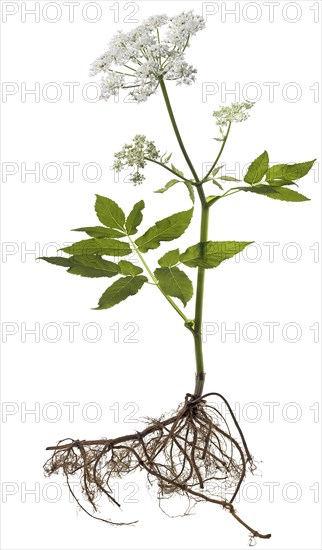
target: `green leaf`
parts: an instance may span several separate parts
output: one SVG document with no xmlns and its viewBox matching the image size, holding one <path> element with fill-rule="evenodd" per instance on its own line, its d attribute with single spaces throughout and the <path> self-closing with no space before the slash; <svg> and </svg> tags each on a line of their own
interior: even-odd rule
<svg viewBox="0 0 322 550">
<path fill-rule="evenodd" d="M 154 191 L 156 193 L 163 193 L 181 181 L 176 179 L 171 179 L 165 186 Z M 195 199 L 194 195 L 194 191 L 193 187 L 191 183 L 186 181 L 182 182 L 186 185 L 189 192 L 189 196 L 193 203 L 194 203 Z"/>
<path fill-rule="evenodd" d="M 108 309 L 119 303 L 127 298 L 136 294 L 147 280 L 148 279 L 144 276 L 139 275 L 135 277 L 129 276 L 120 278 L 116 281 L 104 292 L 99 300 L 99 304 L 97 308 L 93 308 L 99 310 Z"/>
<path fill-rule="evenodd" d="M 266 196 L 273 199 L 290 202 L 302 202 L 310 200 L 310 199 L 303 195 L 297 192 L 286 187 L 272 187 L 268 185 L 261 185 L 261 186 L 249 188 L 250 187 L 240 187 L 241 190 L 258 194 Z"/>
<path fill-rule="evenodd" d="M 99 220 L 102 224 L 108 227 L 118 229 L 124 232 L 125 215 L 122 209 L 112 200 L 108 198 L 98 195 L 96 195 L 97 199 L 96 198 L 95 209 L 96 213 Z"/>
<path fill-rule="evenodd" d="M 120 269 L 120 273 L 123 275 L 130 275 L 134 276 L 142 273 L 143 271 L 142 267 L 137 266 L 130 262 L 129 261 L 121 260 L 118 264 L 118 265 Z"/>
<path fill-rule="evenodd" d="M 90 278 L 110 277 L 112 275 L 108 275 L 106 271 L 87 267 L 83 266 L 73 266 L 75 267 L 70 267 L 67 271 L 68 273 Z M 116 273 L 112 274 L 116 276 Z"/>
<path fill-rule="evenodd" d="M 41 257 L 37 258 L 40 259 L 52 264 L 64 267 L 71 267 L 72 265 L 70 258 L 60 257 Z"/>
<path fill-rule="evenodd" d="M 215 177 L 220 170 L 222 168 L 223 168 L 224 165 L 220 165 L 220 166 L 214 168 L 211 173 L 212 173 L 212 176 Z"/>
<path fill-rule="evenodd" d="M 92 255 L 87 254 L 85 255 L 79 255 L 71 256 L 70 260 L 72 267 L 67 271 L 70 273 L 80 275 L 86 277 L 111 277 L 115 276 L 120 273 L 119 266 L 115 263 L 108 260 L 102 259 L 99 255 L 91 254 Z"/>
<path fill-rule="evenodd" d="M 163 193 L 180 181 L 180 180 L 175 179 L 171 179 L 164 187 L 157 189 L 159 190 L 153 191 L 156 193 Z"/>
<path fill-rule="evenodd" d="M 266 194 L 265 189 L 260 191 L 262 192 L 262 193 L 270 198 L 289 202 L 302 202 L 311 200 L 307 197 L 291 189 L 284 187 L 277 187 L 279 188 L 274 188 L 274 193 L 270 193 Z"/>
<path fill-rule="evenodd" d="M 136 233 L 137 233 L 137 228 L 141 223 L 143 219 L 142 210 L 144 209 L 145 205 L 144 201 L 142 200 L 140 201 L 134 205 L 132 210 L 127 218 L 125 225 L 127 232 L 128 235 L 132 235 Z"/>
<path fill-rule="evenodd" d="M 110 261 L 104 260 L 99 256 L 93 254 L 91 255 L 86 255 L 82 256 L 76 255 L 69 258 L 56 257 L 41 258 L 50 263 L 70 268 L 66 271 L 70 273 L 80 275 L 86 277 L 112 277 L 118 274 L 120 270 L 117 264 Z"/>
<path fill-rule="evenodd" d="M 219 142 L 225 141 L 224 140 L 224 138 L 215 138 L 217 137 L 213 138 L 215 140 Z"/>
<path fill-rule="evenodd" d="M 269 163 L 269 159 L 267 151 L 264 151 L 261 155 L 254 160 L 250 166 L 244 178 L 244 181 L 252 185 L 255 183 L 259 183 L 262 179 L 266 172 L 267 172 Z"/>
<path fill-rule="evenodd" d="M 213 179 L 212 182 L 223 191 L 224 190 L 222 186 L 217 180 Z"/>
<path fill-rule="evenodd" d="M 234 256 L 242 251 L 247 246 L 254 241 L 248 242 L 222 241 L 217 242 L 213 241 L 209 241 L 204 243 L 199 243 L 188 248 L 184 253 L 180 255 L 180 261 L 189 267 L 197 267 L 210 268 L 217 267 L 221 262 Z"/>
<path fill-rule="evenodd" d="M 179 176 L 183 178 L 184 176 L 183 172 L 178 169 L 172 164 L 171 163 L 171 167 L 174 172 Z"/>
<path fill-rule="evenodd" d="M 156 222 L 156 224 L 150 228 L 141 236 L 135 242 L 140 251 L 144 253 L 151 249 L 157 249 L 160 245 L 161 241 L 170 241 L 179 237 L 182 235 L 189 225 L 193 214 L 193 207 L 189 210 L 180 212 Z"/>
<path fill-rule="evenodd" d="M 212 204 L 215 202 L 216 202 L 216 200 L 220 199 L 220 196 L 211 195 L 211 196 L 206 197 L 206 199 L 207 203 Z"/>
<path fill-rule="evenodd" d="M 170 153 L 164 160 L 163 162 L 166 164 L 167 163 L 168 163 L 171 158 L 173 153 Z"/>
<path fill-rule="evenodd" d="M 118 237 L 122 238 L 122 237 L 126 236 L 125 233 L 118 230 L 117 229 L 109 228 L 101 226 L 95 226 L 93 227 L 84 227 L 71 230 L 73 231 L 84 232 L 91 237 L 96 238 L 109 238 Z"/>
<path fill-rule="evenodd" d="M 178 263 L 179 261 L 179 249 L 175 249 L 164 254 L 158 261 L 159 265 L 162 267 L 171 267 Z"/>
<path fill-rule="evenodd" d="M 266 177 L 266 181 L 270 182 L 271 180 L 278 179 L 282 179 L 291 181 L 299 179 L 306 175 L 312 167 L 316 159 L 302 163 L 292 164 L 281 164 L 273 166 L 267 171 Z"/>
<path fill-rule="evenodd" d="M 189 196 L 191 200 L 194 204 L 195 201 L 195 198 L 193 186 L 190 182 L 186 181 L 184 181 L 185 184 L 189 192 Z"/>
<path fill-rule="evenodd" d="M 231 181 L 238 182 L 242 180 L 240 180 L 230 176 L 225 175 L 223 176 L 219 176 L 219 180 L 220 179 L 224 181 Z"/>
<path fill-rule="evenodd" d="M 192 297 L 193 293 L 193 287 L 192 283 L 187 275 L 182 271 L 176 267 L 162 267 L 156 269 L 154 273 L 159 282 L 161 288 L 166 294 L 170 296 L 175 297 L 181 300 L 185 307 L 187 303 Z"/>
<path fill-rule="evenodd" d="M 116 239 L 107 239 L 103 238 L 97 239 L 93 238 L 93 239 L 84 240 L 74 243 L 70 246 L 60 249 L 68 254 L 77 255 L 89 255 L 94 254 L 114 256 L 116 257 L 121 256 L 125 256 L 131 253 L 131 249 L 128 243 L 115 240 Z"/>
</svg>

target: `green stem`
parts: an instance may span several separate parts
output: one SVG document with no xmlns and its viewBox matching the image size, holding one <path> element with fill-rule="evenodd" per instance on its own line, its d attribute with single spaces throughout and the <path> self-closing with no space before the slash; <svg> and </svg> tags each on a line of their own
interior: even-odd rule
<svg viewBox="0 0 322 550">
<path fill-rule="evenodd" d="M 202 395 L 204 386 L 205 376 L 203 359 L 202 336 L 202 319 L 204 292 L 205 268 L 198 268 L 196 296 L 195 311 L 195 318 L 192 326 L 190 323 L 190 328 L 194 338 L 196 365 L 196 381 L 194 394 L 197 398 Z M 200 232 L 200 243 L 207 242 L 208 236 L 209 208 L 202 185 L 183 143 L 173 112 L 165 84 L 161 77 L 160 85 L 169 115 L 177 140 L 186 161 L 191 171 L 196 183 L 201 184 L 197 186 L 198 195 L 202 206 Z M 224 139 L 227 140 L 229 129 Z M 218 162 L 220 154 L 215 161 Z M 223 150 L 223 145 L 221 151 Z"/>
<path fill-rule="evenodd" d="M 241 192 L 241 190 L 240 189 L 236 189 L 232 188 L 227 191 L 221 196 L 220 195 L 220 199 L 226 197 L 230 196 L 239 192 Z M 228 191 L 232 191 L 231 193 Z"/>
<path fill-rule="evenodd" d="M 232 123 L 230 121 L 228 127 L 228 128 L 223 141 L 221 147 L 217 156 L 209 171 L 207 172 L 206 176 L 202 179 L 203 182 L 207 180 L 212 171 L 216 166 L 220 158 L 225 146 L 226 142 L 228 138 Z"/>
<path fill-rule="evenodd" d="M 133 241 L 129 235 L 128 237 L 130 242 L 134 250 L 138 256 L 146 270 L 150 276 L 154 283 L 165 297 L 170 304 L 187 324 L 187 328 L 188 328 L 189 320 L 171 298 L 171 297 L 166 294 L 162 289 L 157 279 L 154 274 L 146 263 L 144 258 L 140 251 Z"/>
<path fill-rule="evenodd" d="M 162 163 L 154 159 L 152 159 L 148 157 L 144 157 L 144 160 L 154 163 L 164 168 L 170 172 L 178 178 L 179 178 L 184 181 L 191 183 L 192 183 L 191 181 L 184 177 L 183 176 L 179 176 L 176 172 L 169 167 Z"/>
<path fill-rule="evenodd" d="M 196 182 L 200 181 L 195 169 L 191 161 L 183 143 L 176 121 L 174 115 L 170 101 L 165 83 L 162 77 L 159 80 L 161 88 L 166 105 L 171 122 L 179 145 L 185 159 L 187 163 Z"/>
<path fill-rule="evenodd" d="M 195 309 L 194 336 L 196 364 L 196 382 L 194 396 L 198 397 L 202 395 L 205 377 L 203 360 L 202 339 L 202 318 L 203 312 L 204 292 L 205 272 L 205 268 L 199 267 L 198 270 Z M 200 228 L 200 240 L 201 246 L 208 240 L 209 206 L 202 201 L 201 223 Z M 200 189 L 203 194 L 203 190 L 201 187 Z"/>
<path fill-rule="evenodd" d="M 213 199 L 208 202 L 208 206 L 210 207 L 216 202 L 217 202 L 223 198 L 228 197 L 241 191 L 240 189 L 236 189 L 236 191 L 234 188 L 227 190 L 223 195 L 219 196 L 214 199 Z M 231 193 L 229 192 L 232 191 Z"/>
</svg>

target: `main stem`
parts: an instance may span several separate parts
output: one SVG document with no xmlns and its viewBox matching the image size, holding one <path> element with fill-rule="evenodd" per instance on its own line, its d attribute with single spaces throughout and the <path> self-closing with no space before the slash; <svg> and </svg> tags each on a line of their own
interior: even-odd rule
<svg viewBox="0 0 322 550">
<path fill-rule="evenodd" d="M 205 272 L 205 268 L 199 266 L 198 270 L 195 309 L 194 337 L 196 366 L 196 381 L 194 394 L 196 398 L 202 396 L 205 379 L 205 376 L 203 359 L 202 336 L 202 320 L 203 312 L 204 292 Z M 201 186 L 198 190 L 199 195 L 203 194 L 200 198 L 202 203 L 200 232 L 200 240 L 201 246 L 208 241 L 209 206 L 203 202 L 204 194 Z"/>
<path fill-rule="evenodd" d="M 202 337 L 202 320 L 204 292 L 205 269 L 200 267 L 198 269 L 196 296 L 194 326 L 192 331 L 194 339 L 196 364 L 196 381 L 194 393 L 195 397 L 200 397 L 203 392 L 205 377 L 203 358 Z M 185 159 L 190 169 L 196 183 L 200 183 L 200 180 L 187 152 L 181 137 L 172 108 L 164 80 L 160 77 L 160 85 L 171 122 L 179 145 Z M 206 200 L 202 185 L 198 186 L 198 193 L 201 203 L 202 210 L 201 213 L 200 238 L 200 243 L 205 243 L 208 238 L 209 206 Z"/>
</svg>

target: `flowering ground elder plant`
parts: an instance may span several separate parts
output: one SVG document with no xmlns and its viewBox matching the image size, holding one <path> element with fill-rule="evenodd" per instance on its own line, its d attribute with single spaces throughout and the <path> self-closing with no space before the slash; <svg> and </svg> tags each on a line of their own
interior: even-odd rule
<svg viewBox="0 0 322 550">
<path fill-rule="evenodd" d="M 115 278 L 98 300 L 97 310 L 108 309 L 136 294 L 148 284 L 154 285 L 181 319 L 194 340 L 196 365 L 195 389 L 187 394 L 174 413 L 150 420 L 142 431 L 118 437 L 93 440 L 63 440 L 48 449 L 55 451 L 44 467 L 48 475 L 61 471 L 65 474 L 69 488 L 80 507 L 93 517 L 98 510 L 97 502 L 102 496 L 118 507 L 111 485 L 114 481 L 138 470 L 145 470 L 150 482 L 158 486 L 158 501 L 179 495 L 188 498 L 187 514 L 195 502 L 204 501 L 220 505 L 248 530 L 252 541 L 255 537 L 270 538 L 270 534 L 261 534 L 242 519 L 233 506 L 247 471 L 253 472 L 256 467 L 242 431 L 226 398 L 217 392 L 204 394 L 205 378 L 202 343 L 202 317 L 205 273 L 241 251 L 253 241 L 213 241 L 208 238 L 208 221 L 212 207 L 231 195 L 242 192 L 251 193 L 286 202 L 303 202 L 309 199 L 295 190 L 296 182 L 308 173 L 315 161 L 270 166 L 268 153 L 264 151 L 250 165 L 243 181 L 225 175 L 219 163 L 233 124 L 247 120 L 254 103 L 246 102 L 221 107 L 213 112 L 215 124 L 219 126 L 218 145 L 219 150 L 210 169 L 204 177 L 199 176 L 183 143 L 166 88 L 166 81 L 174 80 L 178 84 L 192 84 L 196 71 L 185 60 L 185 52 L 193 35 L 204 27 L 203 19 L 189 11 L 175 17 L 153 16 L 129 33 L 120 32 L 111 40 L 108 50 L 92 65 L 92 74 L 105 73 L 102 83 L 102 98 L 106 99 L 124 89 L 129 89 L 134 100 L 140 103 L 160 89 L 178 143 L 189 172 L 183 172 L 170 163 L 170 155 L 160 154 L 154 143 L 141 134 L 136 135 L 131 144 L 126 144 L 115 156 L 114 168 L 119 171 L 129 167 L 134 168 L 132 179 L 135 185 L 144 181 L 143 169 L 149 161 L 171 173 L 171 180 L 154 192 L 163 193 L 175 185 L 181 185 L 190 196 L 191 208 L 185 211 L 173 212 L 143 232 L 140 228 L 143 219 L 144 201 L 139 199 L 127 216 L 118 204 L 109 198 L 97 195 L 95 209 L 100 225 L 76 229 L 89 237 L 62 249 L 66 256 L 42 258 L 47 262 L 64 267 L 72 274 L 91 278 Z M 200 237 L 193 237 L 191 246 L 184 250 L 178 246 L 160 255 L 157 268 L 149 263 L 149 251 L 159 248 L 162 243 L 178 239 L 188 228 L 195 209 L 195 194 L 198 200 L 195 216 L 200 215 Z M 70 477 L 78 475 L 82 494 L 92 506 L 94 512 L 90 513 L 70 485 Z M 186 316 L 184 308 L 194 295 L 195 312 L 193 318 Z M 219 406 L 223 402 L 229 411 L 228 419 L 221 414 Z M 133 252 L 137 254 L 140 266 L 126 259 Z M 206 191 L 207 187 L 215 185 L 215 195 Z M 196 288 L 189 278 L 196 273 Z M 97 518 L 114 525 L 112 519 Z M 225 190 L 224 185 L 234 185 Z"/>
</svg>

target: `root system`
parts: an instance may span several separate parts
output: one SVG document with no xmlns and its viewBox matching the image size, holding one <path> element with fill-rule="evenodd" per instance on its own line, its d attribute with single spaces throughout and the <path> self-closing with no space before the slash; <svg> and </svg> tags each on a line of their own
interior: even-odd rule
<svg viewBox="0 0 322 550">
<path fill-rule="evenodd" d="M 99 499 L 103 496 L 113 505 L 121 507 L 115 498 L 111 486 L 115 481 L 136 471 L 143 470 L 147 473 L 149 482 L 157 487 L 159 503 L 176 495 L 187 496 L 189 503 L 188 511 L 196 502 L 205 501 L 219 505 L 228 512 L 249 531 L 251 544 L 256 537 L 270 538 L 271 534 L 262 534 L 240 518 L 234 506 L 234 502 L 248 471 L 254 472 L 255 466 L 242 432 L 231 408 L 224 397 L 216 393 L 209 393 L 196 399 L 192 394 L 187 394 L 184 402 L 170 418 L 150 419 L 143 431 L 111 439 L 91 440 L 61 440 L 57 446 L 47 448 L 54 451 L 44 467 L 47 475 L 61 472 L 66 476 L 69 489 L 79 506 L 90 516 L 113 525 L 126 525 L 97 516 Z M 79 474 L 82 493 L 93 509 L 90 513 L 76 495 L 70 483 L 70 477 Z M 206 401 L 210 397 L 220 398 L 229 411 L 228 419 L 222 414 L 217 406 Z"/>
</svg>

